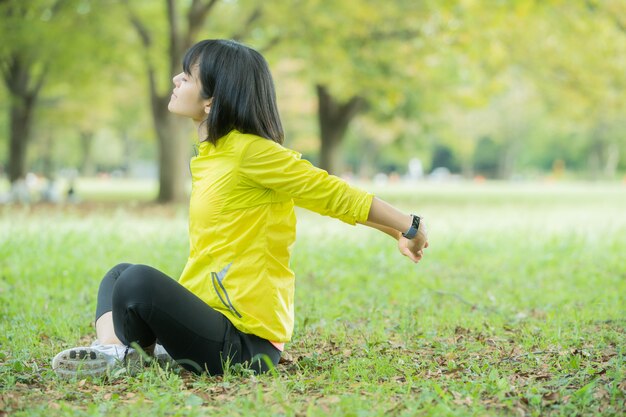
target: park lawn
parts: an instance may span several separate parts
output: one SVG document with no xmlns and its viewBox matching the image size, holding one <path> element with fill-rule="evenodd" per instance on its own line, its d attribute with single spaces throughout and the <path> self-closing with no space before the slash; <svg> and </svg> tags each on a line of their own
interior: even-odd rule
<svg viewBox="0 0 626 417">
<path fill-rule="evenodd" d="M 275 373 L 255 377 L 238 368 L 221 377 L 197 376 L 150 367 L 136 377 L 72 381 L 59 380 L 50 369 L 51 356 L 64 348 L 92 342 L 93 316 L 99 280 L 106 270 L 118 262 L 146 263 L 177 277 L 184 265 L 188 251 L 185 208 L 136 205 L 89 204 L 67 207 L 0 207 L 0 416 L 105 415 L 197 416 L 218 414 L 228 416 L 385 416 L 540 416 L 614 416 L 626 412 L 626 186 L 622 184 L 419 184 L 415 186 L 366 186 L 409 211 L 412 207 L 427 218 L 431 245 L 423 262 L 415 266 L 398 253 L 391 238 L 362 227 L 353 227 L 301 211 L 292 267 L 297 273 L 295 335 Z"/>
</svg>

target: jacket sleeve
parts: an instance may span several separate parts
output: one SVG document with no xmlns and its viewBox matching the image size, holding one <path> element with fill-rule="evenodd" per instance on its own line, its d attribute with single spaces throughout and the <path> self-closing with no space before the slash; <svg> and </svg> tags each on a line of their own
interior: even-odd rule
<svg viewBox="0 0 626 417">
<path fill-rule="evenodd" d="M 340 178 L 330 175 L 325 171 L 314 166 L 309 162 L 302 159 L 300 154 L 270 140 L 259 139 L 251 142 L 243 152 L 240 164 L 240 174 L 244 180 L 259 186 L 291 197 L 296 205 L 314 211 L 323 215 L 331 216 L 349 224 L 364 223 L 367 219 L 372 201 L 373 195 L 350 185 Z"/>
</svg>

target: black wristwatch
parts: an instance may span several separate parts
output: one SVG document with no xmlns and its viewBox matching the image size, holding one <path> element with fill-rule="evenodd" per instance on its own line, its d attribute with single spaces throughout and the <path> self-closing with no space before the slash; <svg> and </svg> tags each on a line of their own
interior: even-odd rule
<svg viewBox="0 0 626 417">
<path fill-rule="evenodd" d="M 415 215 L 412 214 L 412 224 L 408 231 L 404 233 L 401 235 L 407 239 L 413 239 L 416 235 L 418 231 L 420 223 L 421 218 L 419 216 Z"/>
</svg>

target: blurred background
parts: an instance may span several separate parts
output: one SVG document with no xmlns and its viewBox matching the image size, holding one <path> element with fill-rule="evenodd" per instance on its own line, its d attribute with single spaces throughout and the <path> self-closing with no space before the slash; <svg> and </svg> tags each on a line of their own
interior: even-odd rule
<svg viewBox="0 0 626 417">
<path fill-rule="evenodd" d="M 167 113 L 173 75 L 181 71 L 181 59 L 186 49 L 201 38 L 232 38 L 254 47 L 266 56 L 274 75 L 287 145 L 320 167 L 351 180 L 378 183 L 521 181 L 529 182 L 588 181 L 626 183 L 626 2 L 622 0 L 460 0 L 456 1 L 376 0 L 0 0 L 0 202 L 78 201 L 100 195 L 164 202 L 186 201 L 189 188 L 188 162 L 194 151 L 195 135 L 192 124 Z"/>
</svg>

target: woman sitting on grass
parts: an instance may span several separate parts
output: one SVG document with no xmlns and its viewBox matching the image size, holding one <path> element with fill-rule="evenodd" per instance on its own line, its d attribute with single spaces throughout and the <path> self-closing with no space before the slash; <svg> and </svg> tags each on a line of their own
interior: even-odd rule
<svg viewBox="0 0 626 417">
<path fill-rule="evenodd" d="M 150 266 L 118 264 L 104 276 L 99 289 L 96 313 L 96 342 L 91 346 L 64 350 L 53 359 L 53 367 L 59 375 L 68 377 L 99 376 L 127 363 L 131 354 L 138 355 L 130 346 L 134 343 L 150 354 L 154 352 L 155 343 L 186 369 L 199 373 L 221 374 L 225 363 L 246 364 L 259 373 L 278 363 L 284 344 L 291 339 L 294 322 L 294 274 L 289 265 L 296 230 L 295 205 L 354 224 L 359 223 L 378 229 L 397 239 L 400 251 L 414 262 L 419 261 L 428 245 L 424 222 L 417 216 L 405 214 L 388 204 L 301 159 L 298 153 L 283 147 L 283 131 L 277 109 L 273 81 L 266 61 L 257 51 L 236 42 L 227 40 L 204 40 L 193 46 L 185 55 L 182 72 L 173 78 L 174 88 L 168 107 L 171 112 L 192 119 L 196 125 L 199 138 L 198 155 L 191 159 L 192 188 L 189 213 L 190 256 L 178 282 Z"/>
</svg>

